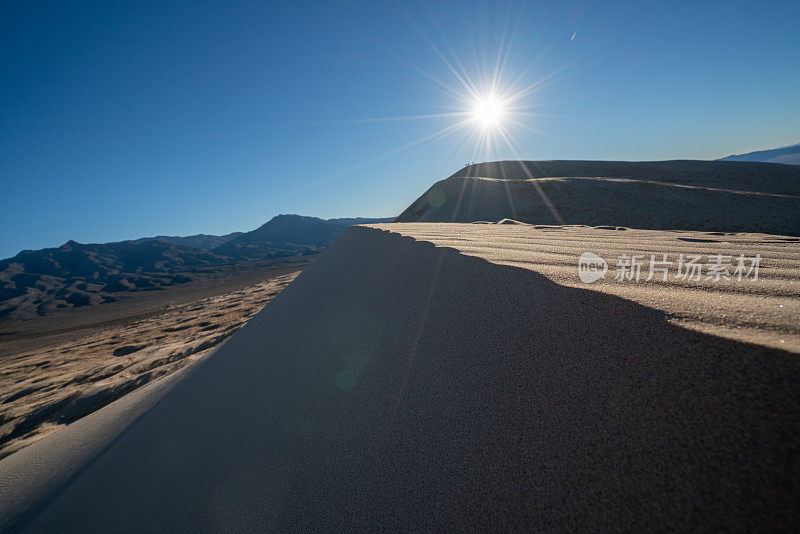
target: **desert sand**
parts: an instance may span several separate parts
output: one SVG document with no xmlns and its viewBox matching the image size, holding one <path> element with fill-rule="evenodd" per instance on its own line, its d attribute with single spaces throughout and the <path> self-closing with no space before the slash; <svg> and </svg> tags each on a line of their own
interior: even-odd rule
<svg viewBox="0 0 800 534">
<path fill-rule="evenodd" d="M 400 215 L 395 222 L 462 222 L 493 221 L 508 218 L 534 224 L 551 224 L 610 225 L 646 229 L 681 229 L 732 232 L 759 232 L 782 235 L 800 236 L 800 166 L 763 163 L 689 160 L 656 162 L 554 161 L 507 161 L 472 165 L 435 184 Z"/>
<path fill-rule="evenodd" d="M 0 525 L 24 527 L 26 532 L 135 530 L 371 530 L 375 529 L 612 530 L 790 530 L 800 510 L 800 469 L 796 460 L 800 439 L 800 361 L 797 357 L 800 250 L 795 238 L 771 235 L 493 224 L 392 224 L 351 228 L 244 327 L 102 451 L 62 464 L 75 439 L 90 440 L 104 426 L 101 417 L 125 398 L 82 420 L 71 442 L 61 439 L 74 425 L 0 461 Z M 622 253 L 762 254 L 758 281 L 579 282 L 577 256 L 586 249 L 608 259 Z M 71 479 L 39 476 L 69 470 Z"/>
<path fill-rule="evenodd" d="M 31 444 L 138 388 L 202 358 L 229 337 L 296 277 L 297 272 L 278 276 L 254 285 L 219 295 L 170 306 L 158 313 L 151 313 L 146 318 L 87 332 L 72 332 L 71 340 L 46 345 L 19 353 L 4 355 L 0 362 L 0 458 Z"/>
<path fill-rule="evenodd" d="M 499 265 L 509 265 L 534 271 L 561 285 L 593 290 L 616 295 L 664 313 L 664 317 L 671 323 L 732 339 L 800 353 L 800 238 L 767 234 L 641 230 L 622 227 L 552 226 L 517 224 L 470 224 L 410 223 L 399 225 L 378 225 L 374 227 L 444 247 L 457 249 L 461 254 L 478 257 Z M 593 252 L 609 262 L 609 270 L 604 279 L 590 284 L 583 283 L 578 276 L 578 258 L 582 252 Z M 616 263 L 622 255 L 638 256 L 641 263 L 640 278 L 617 277 Z M 739 280 L 734 274 L 737 257 L 752 258 L 758 254 L 761 258 L 757 280 L 752 274 Z M 693 276 L 679 276 L 677 261 L 682 254 L 684 259 L 699 256 L 705 270 Z M 718 279 L 706 266 L 718 255 L 731 264 Z M 667 273 L 657 270 L 649 277 L 651 256 L 654 261 L 653 267 L 666 269 Z M 744 261 L 745 268 L 749 269 L 751 261 Z"/>
</svg>

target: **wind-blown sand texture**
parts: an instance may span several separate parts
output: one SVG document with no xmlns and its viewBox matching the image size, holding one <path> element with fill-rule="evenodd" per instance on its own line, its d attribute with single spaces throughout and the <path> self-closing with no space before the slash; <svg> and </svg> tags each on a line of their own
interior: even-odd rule
<svg viewBox="0 0 800 534">
<path fill-rule="evenodd" d="M 1 358 L 0 364 L 0 458 L 30 444 L 155 379 L 171 373 L 201 358 L 229 337 L 296 277 L 297 272 L 279 276 L 247 288 L 171 307 L 165 311 L 127 325 L 108 328 L 73 341 Z"/>
<path fill-rule="evenodd" d="M 457 249 L 460 253 L 485 259 L 493 263 L 530 269 L 561 285 L 584 288 L 616 295 L 662 312 L 669 322 L 716 335 L 800 353 L 800 238 L 762 234 L 708 232 L 639 230 L 620 227 L 552 226 L 516 224 L 464 224 L 413 223 L 398 225 L 377 225 L 373 226 L 439 246 Z M 609 262 L 609 270 L 604 279 L 590 284 L 581 282 L 577 272 L 578 258 L 582 252 L 593 252 Z M 641 269 L 639 281 L 616 277 L 616 264 L 622 255 L 640 256 Z M 761 259 L 757 280 L 751 274 L 740 281 L 733 275 L 739 254 L 749 259 L 759 254 Z M 677 260 L 681 254 L 686 259 L 700 255 L 704 270 L 697 276 L 678 276 Z M 717 278 L 706 267 L 719 254 L 732 264 L 727 270 L 728 277 Z M 660 264 L 668 273 L 656 270 L 648 281 L 651 257 L 657 270 Z"/>
<path fill-rule="evenodd" d="M 25 518 L 26 531 L 171 530 L 419 530 L 444 529 L 637 531 L 642 530 L 791 530 L 800 511 L 800 361 L 797 357 L 798 245 L 794 240 L 762 235 L 711 236 L 698 233 L 491 225 L 394 224 L 351 228 L 241 330 L 103 452 L 89 460 L 67 485 L 37 486 L 23 475 L 44 458 L 58 458 L 60 444 L 49 438 L 0 461 L 0 492 L 8 503 L 28 502 L 26 510 L 0 505 L 0 522 Z M 633 247 L 637 251 L 760 252 L 764 258 L 760 279 L 751 285 L 578 283 L 575 262 L 584 245 L 601 255 Z"/>
<path fill-rule="evenodd" d="M 608 225 L 648 229 L 684 229 L 733 232 L 756 232 L 800 236 L 800 166 L 765 163 L 710 161 L 621 162 L 565 161 L 507 161 L 472 165 L 435 184 L 400 215 L 396 222 L 460 222 L 493 221 L 508 218 L 534 224 L 557 224 Z"/>
</svg>

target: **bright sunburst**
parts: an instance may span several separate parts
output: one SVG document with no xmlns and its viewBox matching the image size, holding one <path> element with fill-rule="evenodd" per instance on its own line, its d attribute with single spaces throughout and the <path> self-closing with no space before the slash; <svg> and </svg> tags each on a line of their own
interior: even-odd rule
<svg viewBox="0 0 800 534">
<path fill-rule="evenodd" d="M 440 128 L 335 174 L 345 173 L 415 147 L 428 147 L 448 139 L 453 140 L 450 149 L 443 152 L 443 157 L 449 157 L 456 152 L 466 157 L 469 162 L 497 159 L 506 154 L 521 160 L 515 133 L 523 131 L 540 136 L 544 135 L 536 127 L 537 118 L 543 116 L 535 110 L 544 106 L 542 102 L 530 103 L 530 97 L 546 86 L 556 81 L 558 75 L 567 65 L 532 80 L 528 79 L 537 59 L 518 64 L 514 70 L 509 67 L 512 43 L 522 16 L 521 10 L 516 17 L 516 24 L 509 10 L 505 26 L 498 37 L 496 56 L 489 50 L 476 50 L 474 55 L 485 59 L 467 69 L 442 31 L 438 28 L 440 47 L 416 24 L 420 34 L 445 67 L 442 72 L 433 75 L 411 62 L 406 62 L 410 67 L 432 82 L 449 98 L 451 103 L 439 105 L 441 112 L 344 121 L 356 123 L 408 121 L 448 121 Z"/>
<path fill-rule="evenodd" d="M 502 102 L 493 95 L 489 95 L 475 100 L 472 112 L 472 118 L 478 125 L 484 128 L 495 128 L 501 126 L 504 118 L 505 109 Z"/>
</svg>

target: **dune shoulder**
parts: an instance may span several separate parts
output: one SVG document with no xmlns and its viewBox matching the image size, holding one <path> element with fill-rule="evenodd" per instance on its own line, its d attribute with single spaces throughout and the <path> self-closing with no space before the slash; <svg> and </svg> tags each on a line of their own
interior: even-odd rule
<svg viewBox="0 0 800 534">
<path fill-rule="evenodd" d="M 800 352 L 800 244 L 798 237 L 754 233 L 648 230 L 612 226 L 554 225 L 531 225 L 505 219 L 493 224 L 445 223 L 400 223 L 371 225 L 375 228 L 445 247 L 501 265 L 510 265 L 534 271 L 561 285 L 598 291 L 628 299 L 664 313 L 670 322 L 716 335 L 796 352 Z M 580 255 L 585 252 L 596 254 L 606 262 L 609 270 L 603 278 L 592 283 L 582 283 L 578 271 Z M 740 279 L 736 270 L 741 256 L 744 266 Z M 758 256 L 758 271 L 754 278 L 752 266 Z"/>
<path fill-rule="evenodd" d="M 37 510 L 25 525 L 33 533 L 67 524 L 80 531 L 133 523 L 143 529 L 206 530 L 222 525 L 239 530 L 434 530 L 446 527 L 464 529 L 585 530 L 602 525 L 611 530 L 650 530 L 790 528 L 797 501 L 798 471 L 791 459 L 797 449 L 800 363 L 797 359 L 797 239 L 765 234 L 729 234 L 517 224 L 396 223 L 351 227 L 268 305 L 107 448 L 81 468 L 81 475 L 57 490 L 43 506 L 35 499 L 36 483 L 11 492 Z M 762 254 L 760 277 L 726 285 L 712 281 L 579 281 L 576 262 L 582 249 L 610 259 L 621 254 Z M 0 482 L 24 470 L 25 450 L 0 461 Z M 37 443 L 38 460 L 49 457 L 55 471 L 64 470 L 47 452 L 49 439 Z"/>
</svg>

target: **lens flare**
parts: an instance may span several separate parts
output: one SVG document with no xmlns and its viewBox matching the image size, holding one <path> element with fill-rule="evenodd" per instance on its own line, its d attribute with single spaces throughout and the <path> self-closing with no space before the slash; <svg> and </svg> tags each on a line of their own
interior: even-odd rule
<svg viewBox="0 0 800 534">
<path fill-rule="evenodd" d="M 495 97 L 491 95 L 489 96 L 480 98 L 475 101 L 473 106 L 472 113 L 473 120 L 481 126 L 485 128 L 493 128 L 501 126 L 504 115 L 504 109 L 502 103 Z"/>
</svg>

